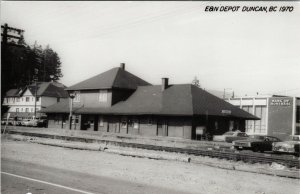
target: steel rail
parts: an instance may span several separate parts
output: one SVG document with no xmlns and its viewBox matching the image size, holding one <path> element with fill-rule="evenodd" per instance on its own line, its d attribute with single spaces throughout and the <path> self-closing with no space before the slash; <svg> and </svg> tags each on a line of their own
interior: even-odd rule
<svg viewBox="0 0 300 194">
<path fill-rule="evenodd" d="M 251 153 L 243 153 L 228 149 L 216 150 L 212 148 L 202 147 L 204 148 L 188 148 L 172 147 L 155 145 L 135 143 L 126 142 L 109 140 L 103 140 L 88 138 L 70 136 L 58 135 L 42 134 L 27 132 L 9 131 L 10 134 L 21 134 L 19 135 L 38 137 L 45 138 L 58 139 L 70 141 L 75 141 L 89 143 L 103 143 L 107 145 L 113 145 L 125 147 L 158 151 L 162 151 L 192 155 L 199 156 L 208 156 L 208 157 L 224 159 L 236 161 L 242 161 L 248 163 L 257 163 L 270 164 L 274 162 L 290 167 L 296 167 L 298 170 L 300 167 L 300 158 L 287 158 L 283 156 L 272 154 L 266 154 L 250 152 Z"/>
</svg>

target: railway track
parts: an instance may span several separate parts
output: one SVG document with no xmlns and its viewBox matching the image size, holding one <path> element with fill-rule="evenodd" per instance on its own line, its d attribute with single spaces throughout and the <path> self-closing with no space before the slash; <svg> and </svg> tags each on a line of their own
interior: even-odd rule
<svg viewBox="0 0 300 194">
<path fill-rule="evenodd" d="M 295 157 L 288 157 L 280 155 L 270 154 L 256 153 L 252 152 L 248 153 L 243 153 L 228 149 L 222 149 L 218 150 L 211 148 L 206 147 L 198 148 L 187 148 L 171 147 L 154 145 L 134 143 L 116 141 L 108 140 L 103 140 L 79 137 L 58 135 L 44 134 L 25 132 L 14 131 L 10 130 L 9 133 L 12 134 L 17 134 L 27 136 L 56 139 L 81 142 L 92 143 L 98 142 L 99 143 L 103 143 L 107 145 L 114 145 L 118 146 L 134 148 L 150 150 L 171 152 L 176 153 L 180 153 L 198 156 L 208 156 L 208 157 L 224 159 L 236 161 L 242 161 L 248 163 L 259 163 L 270 164 L 274 162 L 284 165 L 288 167 L 296 167 L 298 170 L 300 167 L 300 162 L 299 158 Z"/>
</svg>

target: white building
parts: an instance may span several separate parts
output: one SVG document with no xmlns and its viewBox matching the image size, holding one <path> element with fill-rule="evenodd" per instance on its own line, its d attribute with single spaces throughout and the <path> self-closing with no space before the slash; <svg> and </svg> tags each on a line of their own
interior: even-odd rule
<svg viewBox="0 0 300 194">
<path fill-rule="evenodd" d="M 228 102 L 260 118 L 262 120 L 250 121 L 246 121 L 246 126 L 245 126 L 247 134 L 256 134 L 269 135 L 277 137 L 282 139 L 286 139 L 290 135 L 300 135 L 300 98 L 296 97 L 280 96 L 273 95 L 263 96 L 258 95 L 256 96 L 250 96 L 230 98 L 224 99 Z"/>
<path fill-rule="evenodd" d="M 61 101 L 62 100 L 68 100 L 68 94 L 65 90 L 65 85 L 55 82 L 37 82 L 36 84 L 34 83 L 22 89 L 13 89 L 9 90 L 6 94 L 3 102 L 3 106 L 8 106 L 8 113 L 10 113 L 10 117 L 18 117 L 25 118 L 32 117 L 36 111 L 38 117 L 40 115 L 39 111 L 42 109 Z"/>
</svg>

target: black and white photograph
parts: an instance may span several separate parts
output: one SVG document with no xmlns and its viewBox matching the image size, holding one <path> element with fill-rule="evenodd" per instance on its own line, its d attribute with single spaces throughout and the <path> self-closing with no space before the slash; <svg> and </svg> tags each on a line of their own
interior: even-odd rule
<svg viewBox="0 0 300 194">
<path fill-rule="evenodd" d="M 300 4 L 296 1 L 1 1 L 1 193 L 6 194 L 181 194 L 300 194 L 300 58 Z"/>
</svg>

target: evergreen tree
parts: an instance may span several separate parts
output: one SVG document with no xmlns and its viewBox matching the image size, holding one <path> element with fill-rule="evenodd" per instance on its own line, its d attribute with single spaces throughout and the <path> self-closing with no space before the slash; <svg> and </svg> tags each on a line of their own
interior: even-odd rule
<svg viewBox="0 0 300 194">
<path fill-rule="evenodd" d="M 5 94 L 9 89 L 16 88 L 21 88 L 29 84 L 31 84 L 34 80 L 39 81 L 45 81 L 47 82 L 52 80 L 57 81 L 63 76 L 61 70 L 61 64 L 60 59 L 57 53 L 50 48 L 49 45 L 43 50 L 42 46 L 37 44 L 37 42 L 32 46 L 27 45 L 23 37 L 17 42 L 12 42 L 2 41 L 1 44 L 1 102 L 3 102 L 3 98 Z"/>
<path fill-rule="evenodd" d="M 200 82 L 198 78 L 195 76 L 192 82 L 192 84 L 200 88 L 201 86 L 200 87 Z"/>
</svg>

